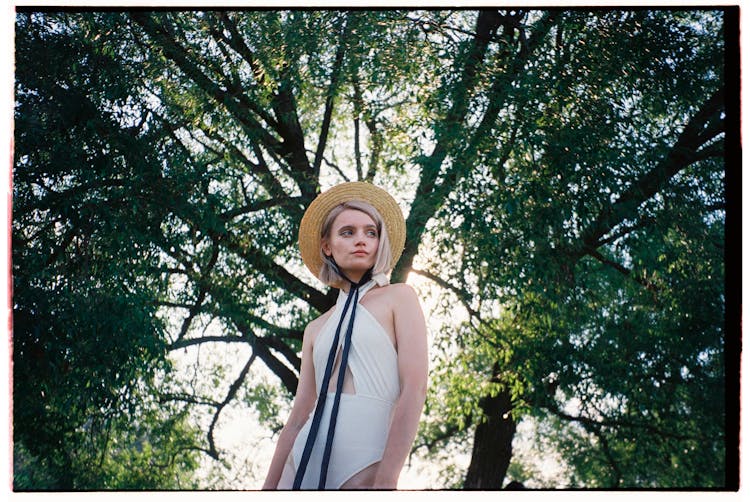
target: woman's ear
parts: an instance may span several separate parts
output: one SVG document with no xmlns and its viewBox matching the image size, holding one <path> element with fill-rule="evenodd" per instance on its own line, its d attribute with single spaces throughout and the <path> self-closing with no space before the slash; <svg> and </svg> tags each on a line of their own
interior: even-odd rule
<svg viewBox="0 0 750 502">
<path fill-rule="evenodd" d="M 329 245 L 328 244 L 326 240 L 322 240 L 321 244 L 324 255 L 330 257 L 332 253 Z"/>
</svg>

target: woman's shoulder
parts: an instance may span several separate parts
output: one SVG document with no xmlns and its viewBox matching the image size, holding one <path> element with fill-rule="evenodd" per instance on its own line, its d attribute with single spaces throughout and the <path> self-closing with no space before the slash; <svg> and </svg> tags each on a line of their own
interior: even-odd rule
<svg viewBox="0 0 750 502">
<path fill-rule="evenodd" d="M 319 333 L 323 326 L 326 322 L 331 316 L 335 309 L 335 307 L 333 307 L 327 311 L 316 318 L 309 322 L 305 329 L 304 334 L 306 338 L 310 336 L 315 337 Z"/>
<path fill-rule="evenodd" d="M 418 298 L 416 292 L 413 287 L 405 283 L 393 283 L 378 288 L 381 295 L 388 298 L 395 307 L 408 307 L 414 305 L 414 302 L 418 302 Z"/>
<path fill-rule="evenodd" d="M 405 283 L 392 283 L 382 287 L 386 290 L 398 295 L 411 295 L 416 296 L 416 293 L 413 287 Z"/>
</svg>

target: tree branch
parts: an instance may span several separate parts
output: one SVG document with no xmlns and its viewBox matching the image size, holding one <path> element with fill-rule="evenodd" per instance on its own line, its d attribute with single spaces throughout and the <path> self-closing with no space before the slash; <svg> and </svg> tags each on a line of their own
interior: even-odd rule
<svg viewBox="0 0 750 502">
<path fill-rule="evenodd" d="M 614 269 L 623 275 L 633 280 L 655 294 L 661 291 L 661 287 L 646 279 L 637 276 L 629 269 L 624 266 L 605 257 L 595 249 L 587 248 L 586 253 L 594 258 L 601 263 L 606 265 Z"/>
<path fill-rule="evenodd" d="M 222 411 L 226 406 L 230 402 L 234 399 L 238 391 L 245 379 L 256 357 L 256 353 L 254 351 L 237 378 L 230 387 L 223 401 L 217 405 L 213 418 L 208 430 L 207 435 L 209 446 L 209 455 L 213 458 L 219 460 L 219 454 L 216 448 L 214 437 L 214 430 Z"/>
<path fill-rule="evenodd" d="M 456 155 L 457 159 L 467 159 L 475 157 L 476 153 L 470 156 L 470 152 L 478 152 L 482 150 L 481 146 L 487 139 L 494 137 L 491 133 L 497 122 L 501 110 L 512 90 L 512 84 L 523 72 L 529 57 L 539 48 L 561 14 L 558 10 L 545 13 L 541 19 L 534 24 L 534 30 L 527 39 L 520 25 L 520 19 L 514 18 L 510 25 L 524 35 L 519 37 L 522 42 L 515 57 L 506 49 L 506 54 L 503 60 L 506 64 L 497 67 L 494 72 L 494 76 L 489 94 L 489 103 L 480 123 L 472 135 L 464 154 Z M 502 166 L 509 156 L 511 151 L 510 147 L 515 141 L 519 125 L 514 122 L 508 147 L 497 164 Z M 506 35 L 512 42 L 513 38 L 512 30 L 506 26 Z M 490 149 L 497 149 L 496 143 L 492 141 Z M 502 19 L 510 19 L 505 15 Z M 510 41 L 507 46 L 511 46 Z"/>
<path fill-rule="evenodd" d="M 23 208 L 23 212 L 29 212 L 34 209 L 52 209 L 59 203 L 69 204 L 70 199 L 82 194 L 101 188 L 126 188 L 126 180 L 105 178 L 75 185 L 58 192 L 46 187 L 48 194 L 38 199 L 33 203 Z"/>
<path fill-rule="evenodd" d="M 291 73 L 296 61 L 290 63 L 291 58 L 288 54 L 284 54 L 284 64 L 281 70 L 280 82 L 276 91 L 271 97 L 271 105 L 278 122 L 277 130 L 283 139 L 283 150 L 281 154 L 291 169 L 290 174 L 299 186 L 304 200 L 311 201 L 315 197 L 318 186 L 318 181 L 309 163 L 306 153 L 304 133 L 300 124 L 296 99 L 293 92 L 294 86 L 294 77 Z M 279 31 L 283 31 L 276 12 L 275 22 L 279 24 Z M 286 51 L 286 44 L 281 47 L 281 51 Z"/>
<path fill-rule="evenodd" d="M 265 189 L 275 197 L 279 198 L 285 196 L 285 191 L 278 179 L 273 174 L 266 163 L 262 161 L 262 156 L 257 163 L 252 162 L 231 140 L 228 140 L 217 133 L 213 133 L 201 123 L 201 130 L 210 138 L 222 144 L 225 148 L 224 153 L 229 153 L 232 158 L 236 159 L 244 166 L 248 168 L 250 173 L 255 175 Z"/>
<path fill-rule="evenodd" d="M 723 89 L 719 89 L 705 102 L 688 122 L 675 144 L 664 159 L 655 167 L 633 183 L 613 204 L 604 208 L 592 224 L 582 232 L 581 244 L 578 249 L 572 251 L 574 255 L 582 256 L 587 248 L 598 248 L 601 244 L 601 238 L 622 221 L 635 218 L 640 205 L 662 189 L 671 178 L 683 169 L 706 156 L 705 151 L 702 155 L 698 149 L 707 142 L 706 124 L 713 124 L 711 138 L 723 133 L 723 122 L 711 121 L 712 117 L 720 114 L 724 103 Z M 712 146 L 707 148 L 710 155 L 714 155 L 718 146 Z"/>
<path fill-rule="evenodd" d="M 249 64 L 258 83 L 263 84 L 267 83 L 267 77 L 263 69 L 255 59 L 250 49 L 245 43 L 244 39 L 240 34 L 237 26 L 233 19 L 224 11 L 220 11 L 217 15 L 229 32 L 231 36 L 229 43 L 232 48 Z"/>
<path fill-rule="evenodd" d="M 402 281 L 411 266 L 427 222 L 433 216 L 457 181 L 456 177 L 462 172 L 460 168 L 475 158 L 481 148 L 477 148 L 485 139 L 497 120 L 501 106 L 504 102 L 501 98 L 506 95 L 512 83 L 522 72 L 528 59 L 541 43 L 559 15 L 557 12 L 548 13 L 535 25 L 536 30 L 515 56 L 508 53 L 506 59 L 510 61 L 508 67 L 497 72 L 492 84 L 490 102 L 478 127 L 473 131 L 467 147 L 455 153 L 452 168 L 439 179 L 440 168 L 448 153 L 455 150 L 458 138 L 467 134 L 458 131 L 463 125 L 468 110 L 470 97 L 478 83 L 478 74 L 490 41 L 495 39 L 496 32 L 509 18 L 491 10 L 482 10 L 478 16 L 475 40 L 466 61 L 460 83 L 454 87 L 461 93 L 452 97 L 453 106 L 444 119 L 445 126 L 431 155 L 422 161 L 422 173 L 416 197 L 407 220 L 407 242 L 401 258 L 394 269 L 393 276 L 395 282 Z M 507 36 L 513 37 L 512 33 L 508 31 Z"/>
<path fill-rule="evenodd" d="M 655 218 L 648 217 L 650 218 L 642 218 L 641 220 L 630 226 L 622 228 L 617 232 L 611 234 L 607 236 L 602 237 L 599 241 L 600 246 L 602 246 L 613 242 L 620 238 L 624 237 L 633 232 L 639 229 L 647 227 L 655 223 Z"/>
<path fill-rule="evenodd" d="M 268 340 L 254 335 L 247 324 L 241 320 L 235 320 L 235 324 L 240 332 L 249 340 L 253 340 L 252 344 L 254 352 L 274 374 L 278 376 L 282 383 L 290 393 L 295 394 L 298 382 L 298 376 L 288 367 L 278 359 L 269 351 Z"/>
<path fill-rule="evenodd" d="M 480 314 L 469 305 L 470 298 L 465 291 L 451 284 L 437 275 L 427 271 L 416 269 L 411 269 L 412 272 L 427 278 L 433 281 L 441 287 L 454 293 L 472 318 L 475 318 L 481 321 Z"/>
<path fill-rule="evenodd" d="M 212 252 L 208 262 L 201 272 L 201 276 L 198 282 L 199 290 L 195 302 L 190 309 L 188 315 L 184 320 L 176 340 L 177 343 L 184 338 L 194 318 L 200 311 L 207 295 L 211 288 L 211 284 L 207 279 L 217 262 L 220 251 L 220 249 L 217 237 L 212 240 Z"/>
<path fill-rule="evenodd" d="M 612 453 L 608 440 L 602 430 L 598 428 L 594 428 L 591 432 L 599 439 L 603 451 L 608 463 L 614 474 L 614 482 L 611 488 L 618 488 L 620 484 L 622 476 L 621 471 Z"/>
<path fill-rule="evenodd" d="M 206 343 L 248 343 L 248 339 L 243 336 L 229 335 L 220 336 L 218 335 L 213 335 L 211 336 L 204 336 L 193 338 L 187 338 L 179 339 L 168 346 L 167 350 L 174 351 L 192 346 L 199 345 Z"/>
<path fill-rule="evenodd" d="M 186 403 L 199 405 L 204 406 L 216 407 L 219 403 L 215 401 L 210 399 L 200 398 L 193 395 L 184 394 L 180 393 L 165 393 L 159 395 L 159 400 L 161 404 L 168 401 L 178 401 Z"/>
<path fill-rule="evenodd" d="M 350 179 L 343 171 L 338 165 L 324 157 L 322 157 L 322 159 L 326 164 L 332 168 L 340 175 L 342 179 L 348 182 Z"/>
<path fill-rule="evenodd" d="M 322 124 L 313 164 L 313 172 L 316 179 L 318 178 L 324 151 L 325 151 L 333 110 L 335 96 L 336 96 L 343 64 L 349 30 L 348 26 L 351 18 L 348 13 L 344 13 L 345 18 L 341 23 L 338 45 L 330 77 L 330 82 L 328 90 L 326 93 L 325 105 Z"/>
<path fill-rule="evenodd" d="M 322 313 L 329 309 L 333 304 L 327 296 L 313 287 L 308 285 L 277 263 L 273 259 L 254 247 L 248 241 L 239 242 L 230 234 L 222 241 L 226 247 L 245 259 L 248 263 L 257 264 L 257 270 L 261 271 L 270 280 L 275 282 L 312 306 Z"/>
<path fill-rule="evenodd" d="M 596 420 L 583 416 L 575 416 L 564 412 L 553 406 L 547 405 L 540 406 L 562 419 L 568 421 L 581 423 L 582 425 L 594 428 L 609 427 L 613 427 L 617 428 L 622 427 L 636 429 L 643 429 L 662 437 L 680 440 L 693 440 L 704 441 L 707 439 L 701 436 L 678 434 L 656 427 L 648 423 L 643 423 L 631 422 L 623 420 Z"/>
<path fill-rule="evenodd" d="M 288 153 L 283 144 L 266 131 L 264 127 L 249 113 L 247 107 L 238 102 L 231 93 L 223 89 L 203 73 L 193 61 L 200 59 L 187 52 L 164 27 L 155 22 L 147 13 L 135 11 L 128 14 L 161 48 L 165 56 L 171 60 L 212 99 L 218 104 L 226 108 L 245 130 L 249 137 L 260 139 L 266 148 L 277 152 L 283 156 Z"/>
<path fill-rule="evenodd" d="M 448 184 L 445 183 L 436 191 L 439 173 L 443 162 L 459 137 L 458 131 L 462 126 L 469 107 L 470 97 L 477 84 L 479 69 L 485 57 L 489 43 L 501 23 L 501 18 L 495 10 L 481 10 L 476 20 L 476 33 L 467 54 L 459 82 L 452 87 L 453 91 L 450 95 L 452 105 L 444 117 L 434 149 L 429 157 L 421 159 L 421 175 L 415 198 L 406 222 L 407 238 L 404 251 L 392 274 L 394 282 L 402 282 L 411 266 L 427 222 L 431 219 L 445 197 Z"/>
<path fill-rule="evenodd" d="M 254 76 L 259 83 L 264 83 L 268 81 L 265 73 L 252 55 L 252 51 L 247 46 L 236 25 L 226 12 L 221 11 L 217 13 L 219 18 L 230 34 L 231 38 L 226 37 L 222 31 L 213 26 L 211 32 L 215 39 L 223 41 L 242 57 L 250 66 Z M 278 122 L 269 114 L 265 110 L 249 100 L 245 94 L 241 94 L 237 97 L 242 99 L 243 103 L 274 129 L 278 128 Z"/>
<path fill-rule="evenodd" d="M 281 198 L 274 198 L 253 202 L 224 212 L 218 215 L 220 219 L 227 221 L 240 216 L 274 207 L 279 207 L 298 206 L 302 204 L 301 198 L 297 197 L 285 197 Z"/>
</svg>

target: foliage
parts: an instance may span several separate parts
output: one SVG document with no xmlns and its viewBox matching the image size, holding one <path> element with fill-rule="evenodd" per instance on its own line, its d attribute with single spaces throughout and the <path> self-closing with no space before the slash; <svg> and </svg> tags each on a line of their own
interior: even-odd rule
<svg viewBox="0 0 750 502">
<path fill-rule="evenodd" d="M 182 421 L 158 414 L 159 403 L 143 403 L 154 390 L 155 376 L 169 372 L 162 321 L 158 317 L 155 301 L 168 287 L 163 277 L 152 272 L 158 256 L 152 241 L 160 230 L 159 211 L 140 205 L 151 189 L 149 171 L 159 152 L 149 152 L 150 136 L 137 138 L 121 127 L 123 110 L 109 110 L 111 102 L 124 106 L 129 76 L 106 51 L 88 48 L 85 41 L 62 31 L 53 21 L 48 24 L 21 14 L 17 51 L 19 59 L 16 116 L 16 164 L 14 176 L 13 262 L 14 298 L 13 354 L 14 436 L 17 452 L 42 469 L 43 487 L 59 489 L 117 487 L 120 479 L 126 486 L 169 486 L 166 478 L 157 485 L 127 479 L 131 474 L 106 471 L 115 465 L 108 456 L 117 440 L 133 447 L 132 416 L 140 416 L 146 429 L 158 428 L 164 419 L 179 425 Z M 148 441 L 165 445 L 162 451 L 130 452 L 142 462 L 173 454 L 169 434 Z M 38 488 L 16 478 L 16 489 Z M 47 50 L 56 57 L 39 58 Z"/>
<path fill-rule="evenodd" d="M 35 12 L 18 13 L 13 243 L 14 313 L 14 419 L 18 485 L 27 488 L 194 487 L 190 474 L 201 451 L 219 463 L 228 456 L 214 436 L 223 411 L 236 405 L 254 409 L 264 427 L 278 431 L 285 402 L 296 389 L 303 326 L 334 303 L 333 292 L 319 289 L 297 256 L 295 232 L 304 209 L 319 191 L 343 180 L 370 180 L 393 192 L 406 211 L 408 240 L 392 279 L 418 273 L 438 285 L 448 321 L 434 330 L 432 386 L 415 451 L 443 466 L 445 485 L 456 489 L 476 466 L 511 462 L 492 449 L 471 450 L 472 434 L 481 427 L 497 427 L 487 403 L 506 396 L 514 404 L 503 421 L 537 420 L 568 465 L 570 487 L 722 487 L 725 479 L 724 311 L 725 117 L 724 31 L 732 10 L 394 10 Z M 509 465 L 515 476 L 532 477 L 537 468 L 516 462 Z M 451 460 L 469 451 L 474 457 L 466 473 Z M 481 481 L 492 488 L 502 483 L 506 466 Z"/>
<path fill-rule="evenodd" d="M 720 130 L 710 120 L 695 146 L 710 157 L 680 169 L 673 178 L 662 175 L 659 193 L 651 199 L 640 194 L 624 194 L 622 188 L 659 173 L 698 106 L 692 96 L 721 88 L 720 43 L 713 54 L 695 40 L 707 34 L 689 13 L 669 18 L 649 12 L 609 12 L 593 19 L 581 12 L 556 25 L 556 47 L 569 51 L 561 58 L 552 48 L 529 68 L 519 89 L 524 95 L 518 121 L 508 121 L 516 138 L 500 164 L 477 168 L 456 187 L 457 205 L 443 207 L 444 218 L 458 215 L 460 223 L 440 254 L 459 254 L 470 264 L 455 268 L 454 284 L 473 285 L 460 276 L 464 268 L 480 274 L 470 298 L 500 299 L 501 316 L 491 311 L 468 343 L 463 336 L 458 347 L 484 364 L 484 378 L 498 378 L 513 388 L 517 409 L 580 424 L 576 434 L 566 433 L 564 424 L 555 429 L 567 461 L 577 469 L 574 485 L 607 487 L 630 486 L 723 486 L 725 473 L 724 410 L 724 183 Z M 468 394 L 476 377 L 464 371 L 448 375 L 441 383 L 461 396 Z M 627 213 L 613 216 L 609 208 L 625 207 L 626 197 L 640 198 Z M 592 230 L 609 210 L 610 222 L 592 239 Z M 468 424 L 478 410 L 462 409 Z M 630 56 L 626 65 L 615 59 L 614 54 Z M 480 386 L 474 386 L 477 399 L 488 392 Z M 493 362 L 500 363 L 501 374 L 491 372 Z M 711 111 L 718 119 L 720 107 Z"/>
</svg>

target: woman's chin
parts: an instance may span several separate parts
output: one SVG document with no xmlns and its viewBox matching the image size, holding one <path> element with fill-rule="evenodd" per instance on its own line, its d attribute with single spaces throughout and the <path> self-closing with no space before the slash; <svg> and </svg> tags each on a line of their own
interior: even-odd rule
<svg viewBox="0 0 750 502">
<path fill-rule="evenodd" d="M 344 273 L 348 275 L 361 275 L 374 266 L 375 265 L 368 260 L 353 260 L 342 266 L 340 263 L 339 266 Z"/>
</svg>

